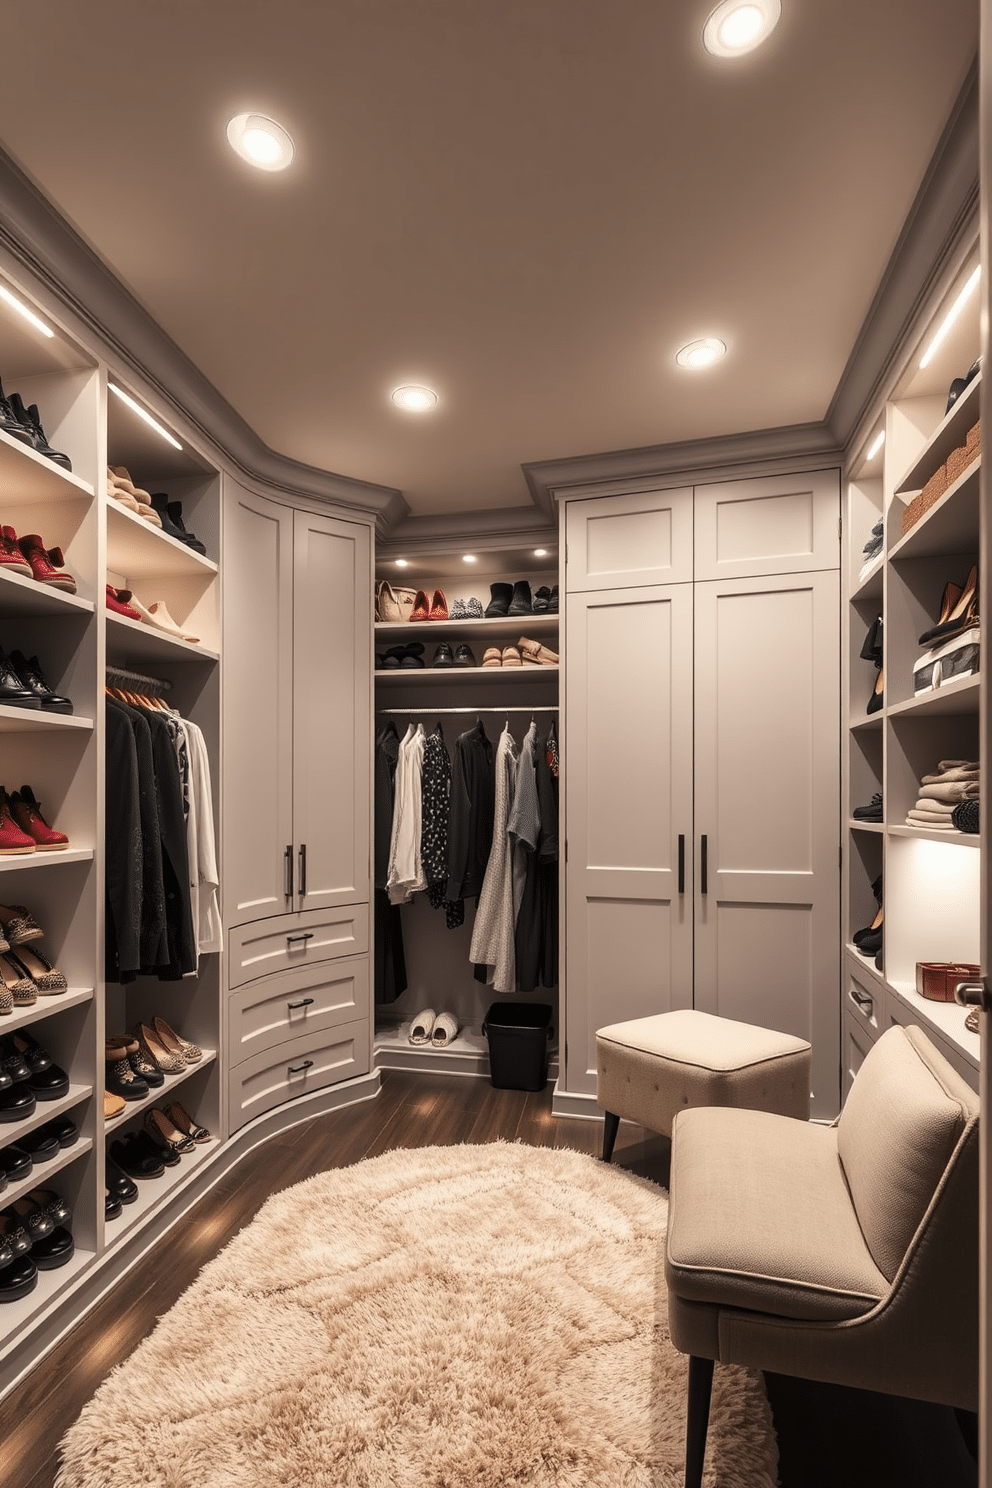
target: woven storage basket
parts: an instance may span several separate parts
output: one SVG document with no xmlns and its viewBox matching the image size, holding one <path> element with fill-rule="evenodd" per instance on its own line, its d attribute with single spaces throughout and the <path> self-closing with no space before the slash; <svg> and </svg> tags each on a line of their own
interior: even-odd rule
<svg viewBox="0 0 992 1488">
<path fill-rule="evenodd" d="M 921 491 L 905 508 L 902 515 L 902 530 L 903 536 L 918 522 L 925 512 L 939 500 L 946 490 L 948 485 L 947 467 L 943 464 L 928 480 Z"/>
<path fill-rule="evenodd" d="M 977 421 L 968 432 L 966 443 L 968 450 L 981 450 L 981 428 L 980 421 Z"/>
<path fill-rule="evenodd" d="M 975 452 L 969 449 L 965 444 L 954 449 L 949 455 L 946 466 L 948 481 L 948 486 L 954 483 L 975 458 Z"/>
</svg>

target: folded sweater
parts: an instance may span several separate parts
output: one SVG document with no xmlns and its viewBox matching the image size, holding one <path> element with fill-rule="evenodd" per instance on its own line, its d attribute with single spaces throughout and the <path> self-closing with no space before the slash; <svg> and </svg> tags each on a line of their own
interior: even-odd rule
<svg viewBox="0 0 992 1488">
<path fill-rule="evenodd" d="M 921 784 L 920 797 L 946 803 L 956 804 L 964 800 L 978 798 L 980 794 L 980 781 L 968 781 L 948 782 Z"/>
</svg>

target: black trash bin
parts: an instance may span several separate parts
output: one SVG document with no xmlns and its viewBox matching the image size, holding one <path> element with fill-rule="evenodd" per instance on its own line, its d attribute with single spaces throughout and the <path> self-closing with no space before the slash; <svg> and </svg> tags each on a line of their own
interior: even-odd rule
<svg viewBox="0 0 992 1488">
<path fill-rule="evenodd" d="M 497 1088 L 537 1091 L 545 1089 L 547 1081 L 549 1046 L 553 1031 L 550 1026 L 552 1008 L 548 1003 L 494 1002 L 489 1008 L 482 1028 L 488 1040 L 492 1085 Z"/>
</svg>

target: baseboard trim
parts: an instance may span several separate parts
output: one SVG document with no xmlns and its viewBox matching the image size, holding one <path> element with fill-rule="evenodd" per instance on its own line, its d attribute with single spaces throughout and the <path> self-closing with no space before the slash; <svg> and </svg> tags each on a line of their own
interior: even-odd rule
<svg viewBox="0 0 992 1488">
<path fill-rule="evenodd" d="M 587 1094 L 563 1091 L 557 1082 L 553 1093 L 552 1112 L 553 1117 L 567 1117 L 602 1121 L 604 1113 L 597 1103 L 595 1094 Z"/>
</svg>

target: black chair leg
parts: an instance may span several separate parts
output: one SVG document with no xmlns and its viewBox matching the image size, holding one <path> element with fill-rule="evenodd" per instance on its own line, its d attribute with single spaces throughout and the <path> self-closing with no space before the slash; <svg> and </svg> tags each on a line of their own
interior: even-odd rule
<svg viewBox="0 0 992 1488">
<path fill-rule="evenodd" d="M 615 1142 L 618 1131 L 620 1116 L 607 1111 L 605 1117 L 603 1141 L 602 1160 L 607 1163 L 611 1161 Z"/>
<path fill-rule="evenodd" d="M 709 1359 L 691 1356 L 689 1362 L 685 1473 L 685 1488 L 701 1488 L 707 1435 L 714 1361 Z"/>
</svg>

